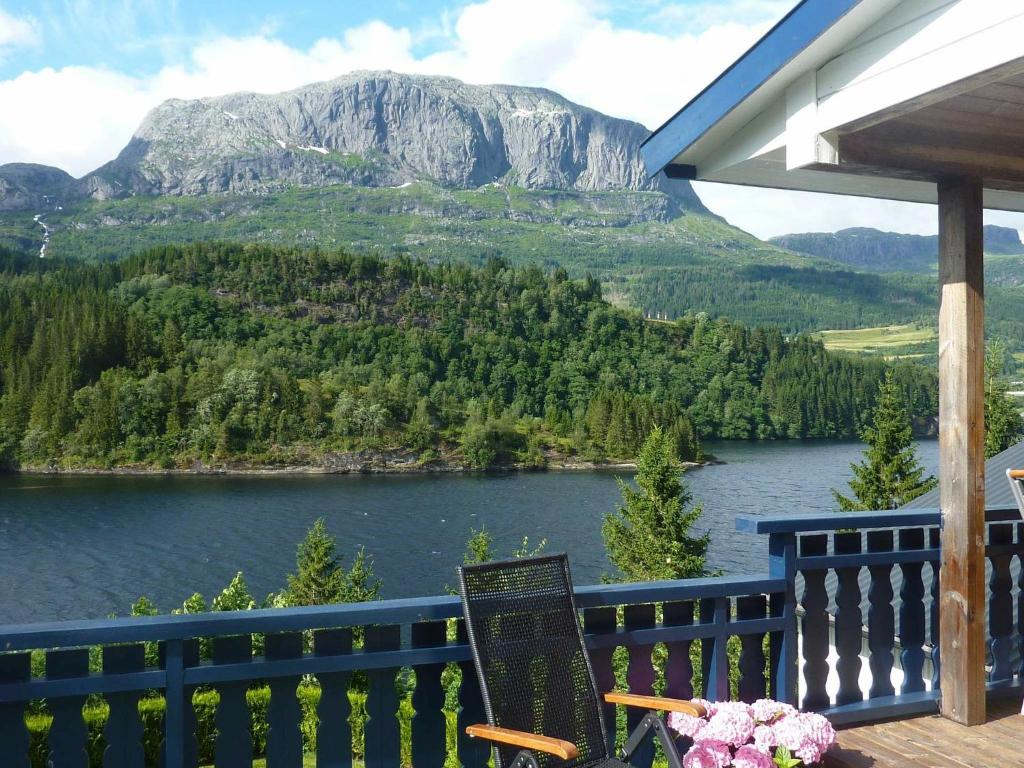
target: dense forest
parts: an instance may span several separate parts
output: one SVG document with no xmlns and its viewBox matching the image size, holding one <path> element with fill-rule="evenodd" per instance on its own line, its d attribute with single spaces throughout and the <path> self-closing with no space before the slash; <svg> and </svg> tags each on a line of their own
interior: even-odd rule
<svg viewBox="0 0 1024 768">
<path fill-rule="evenodd" d="M 818 341 L 696 314 L 671 323 L 650 322 L 607 303 L 595 278 L 571 280 L 562 269 L 513 268 L 499 258 L 479 267 L 265 245 L 215 243 L 157 247 L 115 263 L 60 262 L 0 251 L 0 457 L 7 466 L 105 467 L 120 466 L 188 467 L 195 463 L 316 464 L 329 455 L 363 450 L 405 452 L 424 464 L 442 460 L 469 466 L 542 465 L 552 456 L 629 459 L 656 424 L 668 431 L 684 459 L 699 458 L 701 438 L 849 437 L 857 433 L 886 369 L 886 362 L 828 353 Z M 935 376 L 922 366 L 899 364 L 895 374 L 912 413 L 922 423 L 936 414 Z"/>
</svg>

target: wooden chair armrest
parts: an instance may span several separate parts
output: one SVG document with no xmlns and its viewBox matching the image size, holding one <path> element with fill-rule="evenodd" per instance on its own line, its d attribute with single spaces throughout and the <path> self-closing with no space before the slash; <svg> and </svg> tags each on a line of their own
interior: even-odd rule
<svg viewBox="0 0 1024 768">
<path fill-rule="evenodd" d="M 466 728 L 466 733 L 472 737 L 483 738 L 487 740 L 552 754 L 564 760 L 572 760 L 578 756 L 578 749 L 572 742 L 550 737 L 483 724 L 471 725 Z"/>
<path fill-rule="evenodd" d="M 1009 478 L 1017 480 L 1024 479 L 1024 469 L 1008 469 L 1007 472 Z"/>
<path fill-rule="evenodd" d="M 706 711 L 703 706 L 695 702 L 669 698 L 636 694 L 615 692 L 604 693 L 604 700 L 609 703 L 654 710 L 684 713 L 697 717 L 702 717 L 706 715 Z"/>
</svg>

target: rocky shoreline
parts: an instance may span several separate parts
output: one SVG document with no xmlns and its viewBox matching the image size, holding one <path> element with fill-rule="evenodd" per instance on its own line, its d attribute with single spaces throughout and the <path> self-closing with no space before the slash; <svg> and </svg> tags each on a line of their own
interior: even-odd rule
<svg viewBox="0 0 1024 768">
<path fill-rule="evenodd" d="M 318 460 L 291 464 L 254 464 L 242 462 L 229 462 L 212 464 L 196 461 L 187 467 L 164 468 L 140 465 L 105 468 L 79 467 L 63 467 L 58 465 L 24 466 L 14 471 L 18 474 L 53 475 L 153 476 L 188 475 L 223 475 L 228 476 L 271 475 L 362 474 L 396 475 L 401 474 L 441 474 L 456 473 L 635 470 L 636 462 L 610 460 L 592 461 L 562 456 L 548 456 L 544 465 L 530 465 L 519 463 L 493 466 L 485 470 L 478 470 L 451 459 L 439 458 L 423 462 L 414 452 L 384 451 L 357 451 L 359 452 L 326 454 Z M 719 462 L 712 460 L 701 462 L 682 462 L 687 469 Z"/>
</svg>

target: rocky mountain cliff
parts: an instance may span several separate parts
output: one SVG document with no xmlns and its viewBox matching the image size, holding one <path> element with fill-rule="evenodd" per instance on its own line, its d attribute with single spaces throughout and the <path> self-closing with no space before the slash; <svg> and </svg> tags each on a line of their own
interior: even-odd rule
<svg viewBox="0 0 1024 768">
<path fill-rule="evenodd" d="M 80 180 L 54 186 L 61 171 L 34 165 L 38 178 L 48 177 L 49 192 L 40 192 L 17 166 L 0 166 L 0 209 L 28 209 L 57 187 L 63 196 L 108 199 L 134 195 L 259 194 L 292 186 L 313 187 L 340 183 L 372 187 L 396 187 L 424 180 L 452 188 L 477 188 L 495 182 L 515 187 L 590 192 L 606 190 L 654 190 L 667 193 L 683 209 L 704 209 L 687 182 L 646 177 L 638 149 L 648 130 L 638 123 L 607 116 L 543 89 L 499 85 L 475 87 L 452 78 L 403 75 L 389 72 L 360 72 L 275 95 L 244 93 L 189 101 L 169 100 L 151 111 L 118 157 Z"/>
<path fill-rule="evenodd" d="M 859 268 L 881 272 L 931 272 L 937 268 L 938 248 L 938 237 L 885 232 L 871 228 L 849 228 L 832 233 L 799 233 L 780 236 L 770 239 L 772 243 L 790 250 L 824 258 Z M 985 252 L 991 254 L 1024 254 L 1024 246 L 1016 229 L 987 224 L 984 228 Z"/>
<path fill-rule="evenodd" d="M 0 211 L 43 210 L 52 208 L 60 199 L 78 194 L 74 189 L 76 182 L 70 175 L 60 169 L 48 166 L 28 163 L 12 163 L 0 166 Z"/>
</svg>

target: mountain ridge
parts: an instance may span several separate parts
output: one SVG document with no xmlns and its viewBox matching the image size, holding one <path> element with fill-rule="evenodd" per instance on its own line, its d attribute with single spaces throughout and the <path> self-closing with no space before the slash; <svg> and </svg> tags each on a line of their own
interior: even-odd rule
<svg viewBox="0 0 1024 768">
<path fill-rule="evenodd" d="M 831 232 L 794 233 L 770 238 L 768 242 L 792 251 L 827 259 L 857 268 L 878 272 L 932 272 L 937 268 L 938 235 L 919 235 L 890 232 L 864 227 L 855 227 Z M 995 255 L 1024 255 L 1024 246 L 1016 229 L 994 225 L 984 225 L 985 253 Z"/>
<path fill-rule="evenodd" d="M 311 187 L 345 184 L 374 187 L 395 187 L 423 180 L 463 190 L 496 183 L 526 188 L 588 192 L 612 190 L 657 191 L 669 195 L 684 210 L 706 211 L 688 182 L 647 176 L 638 149 L 648 132 L 642 124 L 602 114 L 545 89 L 506 85 L 471 85 L 450 77 L 362 71 L 276 94 L 238 93 L 192 100 L 170 99 L 150 111 L 117 157 L 78 180 L 51 166 L 20 164 L 0 165 L 0 210 L 25 210 L 43 203 L 90 198 L 100 200 L 140 195 L 263 194 L 292 186 Z"/>
</svg>

